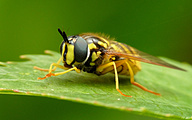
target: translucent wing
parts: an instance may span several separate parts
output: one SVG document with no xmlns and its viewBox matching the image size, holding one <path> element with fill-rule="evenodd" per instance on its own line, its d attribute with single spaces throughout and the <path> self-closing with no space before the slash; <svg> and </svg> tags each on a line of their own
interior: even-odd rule
<svg viewBox="0 0 192 120">
<path fill-rule="evenodd" d="M 143 62 L 152 64 L 161 66 L 170 68 L 184 71 L 187 71 L 183 69 L 168 63 L 158 58 L 148 54 L 140 51 L 132 47 L 127 45 L 126 47 L 128 47 L 131 51 L 130 53 L 120 52 L 115 51 L 117 50 L 110 49 L 106 51 L 106 54 L 111 55 L 115 55 L 126 58 L 134 60 Z"/>
</svg>

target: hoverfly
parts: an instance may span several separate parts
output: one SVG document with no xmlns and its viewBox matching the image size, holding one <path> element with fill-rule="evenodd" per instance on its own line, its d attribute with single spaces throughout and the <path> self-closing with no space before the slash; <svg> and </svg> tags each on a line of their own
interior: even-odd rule
<svg viewBox="0 0 192 120">
<path fill-rule="evenodd" d="M 79 73 L 81 71 L 87 72 L 89 73 L 93 73 L 97 75 L 103 75 L 110 72 L 115 73 L 116 89 L 121 95 L 128 97 L 132 97 L 133 96 L 126 95 L 121 92 L 119 88 L 119 85 L 118 74 L 130 76 L 130 80 L 132 84 L 146 91 L 156 95 L 160 95 L 160 94 L 147 89 L 145 87 L 134 81 L 134 76 L 137 72 L 141 70 L 140 62 L 143 62 L 157 65 L 174 69 L 185 71 L 184 69 L 177 67 L 166 62 L 158 58 L 140 51 L 130 46 L 113 40 L 106 36 L 92 33 L 84 33 L 67 37 L 66 33 L 64 31 L 62 32 L 59 28 L 58 30 L 59 32 L 63 38 L 64 39 L 60 46 L 60 50 L 61 56 L 57 63 L 53 63 L 51 64 L 49 69 L 43 69 L 35 66 L 34 68 L 43 71 L 49 71 L 49 72 L 45 77 L 41 78 L 40 77 L 37 79 L 44 79 L 48 77 L 62 75 L 69 72 L 74 70 Z M 52 73 L 56 68 L 60 68 L 65 70 L 67 71 L 56 73 Z M 62 61 L 64 65 L 60 65 L 61 60 Z"/>
</svg>

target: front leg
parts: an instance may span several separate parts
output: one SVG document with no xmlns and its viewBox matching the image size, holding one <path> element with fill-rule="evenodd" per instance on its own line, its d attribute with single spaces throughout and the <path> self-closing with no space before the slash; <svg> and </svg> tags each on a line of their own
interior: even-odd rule
<svg viewBox="0 0 192 120">
<path fill-rule="evenodd" d="M 61 75 L 73 70 L 74 70 L 79 73 L 81 71 L 75 67 L 71 68 L 70 69 L 61 65 L 59 65 L 62 59 L 62 56 L 58 61 L 57 63 L 53 63 L 51 64 L 49 69 L 44 69 L 34 66 L 34 70 L 35 69 L 42 71 L 49 71 L 49 73 L 44 77 L 42 78 L 40 77 L 36 78 L 42 80 L 47 78 L 48 77 Z M 52 73 L 52 71 L 55 71 L 57 67 L 63 69 L 68 71 L 66 71 L 58 73 Z M 54 69 L 53 67 L 54 65 Z"/>
<path fill-rule="evenodd" d="M 72 68 L 71 68 L 65 71 L 56 73 L 50 73 L 52 72 L 48 73 L 45 77 L 41 78 L 41 77 L 36 78 L 42 80 L 47 78 L 48 77 L 55 76 L 62 75 L 69 72 L 74 70 L 79 73 L 80 73 L 80 70 L 75 67 L 74 67 Z M 53 64 L 56 65 L 58 64 Z"/>
<path fill-rule="evenodd" d="M 58 67 L 62 69 L 65 69 L 64 66 L 59 65 L 62 60 L 62 57 L 60 57 L 60 59 L 56 62 L 58 63 L 53 63 L 51 64 L 49 69 L 46 69 L 40 68 L 36 66 L 32 67 L 35 69 L 42 71 L 49 71 L 50 74 L 51 72 L 56 70 L 57 66 Z M 55 67 L 52 69 L 52 68 L 54 65 Z"/>
</svg>

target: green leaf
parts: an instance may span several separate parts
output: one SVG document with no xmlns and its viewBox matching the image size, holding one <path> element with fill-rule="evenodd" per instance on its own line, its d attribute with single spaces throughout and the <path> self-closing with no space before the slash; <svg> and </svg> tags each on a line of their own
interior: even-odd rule
<svg viewBox="0 0 192 120">
<path fill-rule="evenodd" d="M 161 58 L 168 62 L 175 65 L 187 70 L 187 72 L 171 69 L 153 65 L 142 63 L 142 70 L 135 76 L 135 80 L 139 83 L 147 88 L 156 92 L 161 93 L 162 96 L 157 96 L 150 93 L 144 91 L 134 85 L 130 84 L 128 76 L 119 76 L 120 82 L 120 88 L 122 92 L 128 95 L 132 95 L 132 98 L 122 96 L 115 90 L 114 74 L 110 74 L 99 76 L 92 74 L 83 72 L 79 73 L 73 71 L 63 75 L 51 77 L 44 80 L 37 80 L 37 77 L 43 77 L 48 73 L 33 69 L 33 66 L 37 66 L 43 68 L 49 68 L 50 63 L 56 62 L 60 58 L 60 54 L 52 51 L 45 51 L 51 55 L 24 55 L 20 57 L 28 59 L 30 61 L 18 62 L 5 62 L 7 63 L 0 62 L 0 94 L 16 94 L 23 95 L 42 96 L 85 103 L 111 108 L 132 112 L 137 114 L 141 114 L 154 117 L 164 118 L 168 117 L 174 119 L 192 119 L 192 79 L 192 68 L 189 64 L 184 64 L 165 58 Z M 63 70 L 57 69 L 56 72 Z"/>
</svg>

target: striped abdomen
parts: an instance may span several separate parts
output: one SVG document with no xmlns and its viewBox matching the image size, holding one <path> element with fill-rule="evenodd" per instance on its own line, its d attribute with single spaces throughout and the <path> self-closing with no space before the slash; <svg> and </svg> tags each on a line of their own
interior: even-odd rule
<svg viewBox="0 0 192 120">
<path fill-rule="evenodd" d="M 117 52 L 129 54 L 136 56 L 138 55 L 134 49 L 132 47 L 122 43 L 114 41 L 110 41 L 110 49 L 111 49 Z M 125 59 L 130 65 L 135 75 L 141 68 L 140 63 L 141 62 L 133 60 L 125 58 L 121 56 L 119 56 L 119 60 Z M 125 75 L 129 75 L 129 72 L 128 67 L 126 63 L 123 64 L 117 68 L 118 73 L 121 74 Z"/>
</svg>

